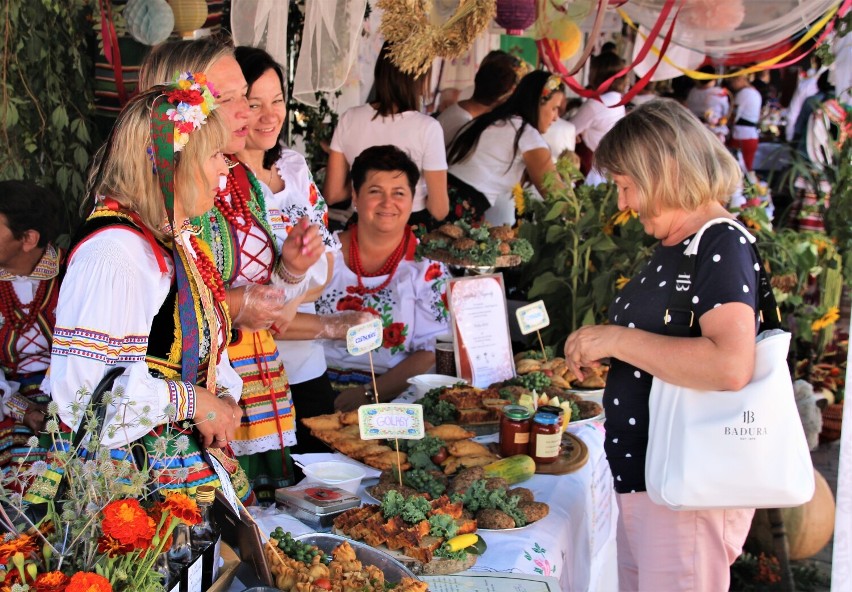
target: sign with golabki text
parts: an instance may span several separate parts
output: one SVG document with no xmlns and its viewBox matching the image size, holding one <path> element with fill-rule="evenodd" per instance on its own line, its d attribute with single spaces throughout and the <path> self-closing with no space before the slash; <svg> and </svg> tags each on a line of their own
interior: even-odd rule
<svg viewBox="0 0 852 592">
<path fill-rule="evenodd" d="M 361 439 L 422 439 L 425 434 L 422 404 L 388 403 L 384 404 L 372 404 L 360 406 L 358 411 L 360 432 Z"/>
<path fill-rule="evenodd" d="M 358 356 L 378 348 L 383 344 L 383 328 L 381 319 L 375 319 L 365 323 L 354 326 L 348 330 L 346 335 L 347 349 L 350 354 L 354 356 Z"/>
<path fill-rule="evenodd" d="M 521 333 L 525 335 L 544 328 L 550 325 L 549 316 L 543 301 L 540 300 L 516 309 L 516 315 Z"/>
</svg>

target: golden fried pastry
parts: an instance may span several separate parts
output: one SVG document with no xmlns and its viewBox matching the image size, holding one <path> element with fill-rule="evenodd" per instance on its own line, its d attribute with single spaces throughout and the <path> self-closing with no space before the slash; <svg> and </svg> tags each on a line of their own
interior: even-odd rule
<svg viewBox="0 0 852 592">
<path fill-rule="evenodd" d="M 411 467 L 407 460 L 407 454 L 402 452 L 398 453 L 392 450 L 384 453 L 367 456 L 361 459 L 365 464 L 381 470 L 389 470 L 401 463 L 401 470 L 407 470 Z"/>
<path fill-rule="evenodd" d="M 481 467 L 492 463 L 497 459 L 496 455 L 490 454 L 481 456 L 465 456 L 461 457 L 451 456 L 442 463 L 444 474 L 449 475 L 454 474 L 458 469 L 462 468 Z"/>
<path fill-rule="evenodd" d="M 458 425 L 452 424 L 442 424 L 426 431 L 428 435 L 444 440 L 446 442 L 450 442 L 470 438 L 476 435 L 476 434 L 465 429 Z"/>
<path fill-rule="evenodd" d="M 501 226 L 495 226 L 488 229 L 489 235 L 494 238 L 505 241 L 512 239 L 516 236 L 512 228 L 508 225 L 503 225 Z"/>
<path fill-rule="evenodd" d="M 523 359 L 517 362 L 516 366 L 516 370 L 518 374 L 526 374 L 537 371 L 541 370 L 542 366 L 540 361 L 526 358 L 528 359 Z"/>
<path fill-rule="evenodd" d="M 552 385 L 556 387 L 564 389 L 571 388 L 571 383 L 562 376 L 555 374 L 550 377 Z"/>
<path fill-rule="evenodd" d="M 363 457 L 375 455 L 380 454 L 387 452 L 392 451 L 391 447 L 385 445 L 379 444 L 375 441 L 371 441 L 369 445 L 359 450 L 359 454 Z"/>
<path fill-rule="evenodd" d="M 350 437 L 337 440 L 333 444 L 334 448 L 346 455 L 355 458 L 361 458 L 360 450 L 373 446 L 373 442 L 362 440 L 359 438 Z"/>
<path fill-rule="evenodd" d="M 456 239 L 460 238 L 464 236 L 464 230 L 460 227 L 456 226 L 451 223 L 446 223 L 442 225 L 436 230 L 441 233 L 449 237 Z"/>
<path fill-rule="evenodd" d="M 463 440 L 458 440 L 448 444 L 447 448 L 450 455 L 458 457 L 473 456 L 486 456 L 490 454 L 489 449 L 484 445 L 468 439 Z"/>
<path fill-rule="evenodd" d="M 357 410 L 354 410 L 343 413 L 341 417 L 341 422 L 344 426 L 355 425 L 359 424 L 358 412 Z"/>
<path fill-rule="evenodd" d="M 301 420 L 302 423 L 310 429 L 319 431 L 336 430 L 342 427 L 341 416 L 343 415 L 339 412 L 336 413 L 303 418 Z"/>
<path fill-rule="evenodd" d="M 605 387 L 605 381 L 602 377 L 599 372 L 595 371 L 595 369 L 587 369 L 583 369 L 586 374 L 584 380 L 579 382 L 579 386 L 586 388 L 601 388 Z"/>
</svg>

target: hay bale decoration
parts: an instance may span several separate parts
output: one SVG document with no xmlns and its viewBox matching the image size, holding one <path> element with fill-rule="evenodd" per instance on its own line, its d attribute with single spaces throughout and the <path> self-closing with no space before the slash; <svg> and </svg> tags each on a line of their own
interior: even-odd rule
<svg viewBox="0 0 852 592">
<path fill-rule="evenodd" d="M 376 5 L 383 10 L 380 32 L 391 45 L 390 58 L 401 71 L 416 77 L 426 74 L 435 57 L 451 59 L 458 57 L 468 50 L 474 41 L 490 23 L 496 12 L 496 0 L 460 0 L 458 8 L 446 22 L 437 25 L 432 23 L 431 16 L 433 5 L 431 0 L 379 0 Z"/>
</svg>

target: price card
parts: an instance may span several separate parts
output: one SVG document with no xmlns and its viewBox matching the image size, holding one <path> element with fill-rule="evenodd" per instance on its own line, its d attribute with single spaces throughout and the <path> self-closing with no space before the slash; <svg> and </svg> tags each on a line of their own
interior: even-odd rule
<svg viewBox="0 0 852 592">
<path fill-rule="evenodd" d="M 516 309 L 516 315 L 521 333 L 525 335 L 549 326 L 550 322 L 549 317 L 544 302 L 540 300 Z"/>
<path fill-rule="evenodd" d="M 352 327 L 347 332 L 346 339 L 348 352 L 354 356 L 358 356 L 378 348 L 383 344 L 383 331 L 382 322 L 379 318 L 374 320 Z"/>
<path fill-rule="evenodd" d="M 418 404 L 389 403 L 385 404 L 378 404 L 362 405 L 359 409 L 359 423 L 361 439 L 422 439 L 425 434 L 422 405 Z"/>
</svg>

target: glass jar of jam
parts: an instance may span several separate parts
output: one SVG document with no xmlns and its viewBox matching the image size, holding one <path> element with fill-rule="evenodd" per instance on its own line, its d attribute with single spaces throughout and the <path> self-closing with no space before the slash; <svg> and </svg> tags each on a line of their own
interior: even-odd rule
<svg viewBox="0 0 852 592">
<path fill-rule="evenodd" d="M 562 435 L 561 422 L 560 418 L 557 414 L 539 409 L 533 418 L 531 429 L 529 454 L 537 464 L 547 464 L 555 462 L 558 458 L 560 453 Z"/>
<path fill-rule="evenodd" d="M 531 412 L 525 407 L 518 405 L 508 405 L 503 408 L 500 423 L 500 435 L 499 439 L 500 455 L 506 457 L 521 454 L 527 454 L 529 445 L 531 425 Z"/>
</svg>

